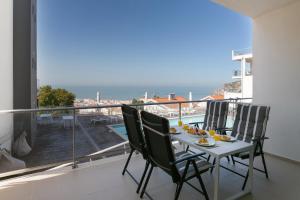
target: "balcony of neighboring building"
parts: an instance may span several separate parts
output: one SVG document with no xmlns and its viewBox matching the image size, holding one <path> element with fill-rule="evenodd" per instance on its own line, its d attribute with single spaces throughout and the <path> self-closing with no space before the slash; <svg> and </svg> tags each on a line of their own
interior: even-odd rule
<svg viewBox="0 0 300 200">
<path fill-rule="evenodd" d="M 236 50 L 232 50 L 232 60 L 235 61 L 242 61 L 240 60 L 245 59 L 247 61 L 251 61 L 253 56 L 252 53 L 252 49 L 250 48 L 246 48 L 244 49 Z"/>
<path fill-rule="evenodd" d="M 232 75 L 232 79 L 238 79 L 238 80 L 242 78 L 241 74 L 241 70 L 234 70 Z"/>
</svg>

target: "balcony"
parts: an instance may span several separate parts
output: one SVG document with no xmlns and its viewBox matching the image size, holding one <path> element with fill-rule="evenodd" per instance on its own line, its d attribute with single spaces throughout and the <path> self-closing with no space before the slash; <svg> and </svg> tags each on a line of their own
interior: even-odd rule
<svg viewBox="0 0 300 200">
<path fill-rule="evenodd" d="M 241 75 L 241 70 L 234 70 L 233 72 L 232 79 L 241 79 L 242 78 Z"/>
<path fill-rule="evenodd" d="M 102 105 L 104 106 L 86 107 L 58 108 L 4 111 L 0 111 L 2 119 L 15 119 L 14 141 L 11 134 L 6 134 L 0 142 L 1 148 L 5 148 L 24 163 L 26 169 L 29 169 L 43 166 L 56 165 L 69 162 L 80 163 L 123 154 L 128 152 L 129 148 L 127 141 L 126 131 L 123 122 L 122 113 L 119 105 Z M 176 125 L 179 117 L 186 123 L 194 122 L 203 120 L 205 109 L 206 101 L 178 102 L 174 101 L 167 103 L 148 103 L 141 106 L 137 105 L 137 107 L 168 118 L 171 126 Z M 17 150 L 13 148 L 5 147 L 5 143 L 16 143 L 16 138 L 20 137 L 25 130 L 27 141 L 32 148 L 30 153 L 23 156 L 18 156 Z M 163 106 L 163 110 L 156 110 L 156 106 Z M 233 106 L 230 111 L 231 116 L 235 111 Z M 112 150 L 103 152 L 102 151 L 115 146 Z M 231 100 L 232 101 L 246 101 L 241 99 Z M 0 173 L 4 172 L 8 172 L 12 170 L 1 171 L 0 167 Z M 100 156 L 98 152 L 102 152 Z M 92 112 L 86 112 L 87 110 Z"/>
<path fill-rule="evenodd" d="M 39 112 L 37 119 L 37 135 L 32 153 L 22 158 L 26 163 L 26 169 L 1 174 L 1 179 L 12 178 L 0 182 L 0 196 L 6 199 L 54 199 L 97 199 L 101 198 L 108 199 L 140 199 L 135 192 L 137 186 L 128 174 L 122 177 L 121 172 L 126 160 L 129 149 L 126 135 L 122 135 L 118 128 L 122 127 L 122 119 L 116 109 L 115 116 L 104 115 L 100 112 L 94 115 L 80 114 L 79 109 L 93 109 L 88 107 L 86 108 L 61 108 L 38 110 L 10 111 L 17 115 L 21 115 L 27 112 Z M 294 173 L 300 170 L 300 166 L 289 161 L 283 160 L 268 154 L 266 157 L 271 178 L 267 180 L 263 174 L 256 172 L 254 176 L 254 190 L 252 196 L 248 195 L 241 199 L 280 199 L 284 198 L 291 199 L 299 194 L 296 185 L 300 177 Z M 148 195 L 143 198 L 148 199 L 173 199 L 174 193 L 176 187 L 168 176 L 159 169 L 155 169 L 147 190 Z M 199 118 L 203 113 L 204 108 L 198 107 L 207 101 L 171 102 L 178 105 L 177 119 L 170 118 L 170 123 L 176 122 L 180 118 L 189 122 Z M 224 199 L 239 191 L 244 180 L 226 170 L 221 170 L 220 187 L 220 198 Z M 140 154 L 136 154 L 129 167 L 135 177 L 139 179 L 145 163 Z M 188 186 L 184 186 L 180 199 L 199 199 L 199 193 Z M 206 173 L 203 178 L 211 199 L 213 195 L 213 181 L 215 174 Z M 231 118 L 236 112 L 235 102 L 247 102 L 249 99 L 234 99 L 228 100 L 231 105 L 229 109 L 229 123 L 233 123 Z M 247 168 L 233 165 L 224 158 L 222 165 L 245 173 Z M 191 114 L 183 112 L 181 106 L 191 102 L 195 111 Z M 75 118 L 69 123 L 63 124 L 62 117 L 73 112 Z M 41 113 L 50 111 L 54 112 L 51 119 L 41 119 Z M 112 105 L 108 106 L 97 106 L 97 111 L 105 108 L 118 109 L 120 105 Z M 158 103 L 135 106 L 146 110 Z M 176 150 L 185 149 L 181 144 L 175 142 Z M 261 162 L 258 158 L 255 163 L 256 167 L 261 167 Z M 281 174 L 284 170 L 284 177 L 276 175 Z M 196 114 L 197 118 L 190 118 Z M 20 176 L 28 173 L 32 175 Z M 98 122 L 92 120 L 98 118 Z M 283 190 L 285 192 L 277 192 Z"/>
<path fill-rule="evenodd" d="M 239 60 L 243 59 L 244 57 L 247 60 L 252 59 L 252 49 L 250 48 L 244 48 L 246 49 L 232 50 L 232 60 L 236 61 Z"/>
<path fill-rule="evenodd" d="M 100 199 L 117 199 L 130 200 L 139 199 L 139 195 L 135 193 L 137 186 L 130 177 L 126 174 L 122 177 L 121 172 L 127 157 L 124 155 L 81 164 L 75 170 L 70 167 L 62 167 L 22 177 L 12 179 L 0 182 L 0 193 L 1 199 L 17 200 L 22 199 L 26 200 L 33 199 L 70 199 L 74 200 L 79 199 L 93 200 Z M 252 196 L 246 196 L 241 199 L 271 199 L 275 200 L 288 199 L 297 199 L 300 194 L 298 187 L 300 176 L 297 172 L 300 170 L 300 166 L 277 158 L 272 156 L 267 155 L 266 158 L 269 165 L 271 178 L 268 181 L 260 172 L 255 173 L 254 191 Z M 159 169 L 155 169 L 147 190 L 148 194 L 154 199 L 173 199 L 176 186 L 166 174 Z M 221 170 L 221 199 L 226 198 L 229 194 L 238 191 L 242 183 L 242 179 L 226 170 Z M 133 160 L 129 167 L 129 169 L 135 177 L 139 178 L 144 165 L 144 161 L 140 155 L 135 155 Z M 179 199 L 199 199 L 199 193 L 187 185 L 184 185 Z M 212 195 L 213 181 L 212 181 L 214 174 L 206 173 L 203 177 L 208 193 Z M 225 158 L 224 165 L 228 164 Z M 259 166 L 261 162 L 254 163 Z M 146 195 L 143 199 L 149 199 Z"/>
</svg>

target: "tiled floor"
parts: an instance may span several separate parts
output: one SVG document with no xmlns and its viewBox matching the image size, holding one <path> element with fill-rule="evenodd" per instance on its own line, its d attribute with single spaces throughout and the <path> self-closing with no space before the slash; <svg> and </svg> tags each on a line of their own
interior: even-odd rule
<svg viewBox="0 0 300 200">
<path fill-rule="evenodd" d="M 128 175 L 122 176 L 121 171 L 125 162 L 126 157 L 120 155 L 119 157 L 109 158 L 80 165 L 78 169 L 62 168 L 23 177 L 0 182 L 0 200 L 34 200 L 38 199 L 43 200 L 69 200 L 83 199 L 87 200 L 112 199 L 129 200 L 140 199 L 135 192 L 137 186 Z M 270 174 L 270 180 L 266 179 L 263 174 L 255 171 L 254 178 L 254 187 L 253 194 L 245 197 L 242 199 L 271 199 L 275 200 L 290 199 L 299 199 L 300 195 L 300 166 L 296 164 L 287 162 L 271 156 L 266 156 Z M 167 175 L 160 170 L 155 169 L 149 183 L 148 192 L 154 199 L 162 199 L 164 200 L 173 199 L 175 190 L 175 186 Z M 231 173 L 221 168 L 221 200 L 239 191 L 242 184 L 242 179 L 238 176 Z M 137 178 L 139 177 L 144 166 L 144 162 L 138 154 L 133 159 L 129 168 Z M 205 199 L 201 195 L 190 187 L 185 184 L 179 199 Z M 210 196 L 212 199 L 213 179 L 213 175 L 206 173 L 203 178 Z M 198 182 L 192 180 L 197 186 Z M 255 166 L 260 166 L 258 161 Z M 223 164 L 227 164 L 226 159 Z"/>
</svg>

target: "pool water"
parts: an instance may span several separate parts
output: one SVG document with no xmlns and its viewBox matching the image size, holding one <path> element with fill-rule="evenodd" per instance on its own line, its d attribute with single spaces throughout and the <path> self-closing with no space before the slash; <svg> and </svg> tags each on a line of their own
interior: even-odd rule
<svg viewBox="0 0 300 200">
<path fill-rule="evenodd" d="M 184 123 L 182 124 L 187 124 L 195 122 L 200 122 L 204 121 L 204 115 L 194 115 L 190 116 L 183 116 L 181 120 Z M 177 126 L 178 124 L 178 120 L 180 119 L 176 118 L 171 118 L 173 119 L 169 119 L 169 123 L 171 127 L 173 126 Z"/>
<path fill-rule="evenodd" d="M 116 125 L 112 125 L 110 126 L 114 131 L 116 133 L 124 139 L 126 140 L 128 139 L 126 129 L 124 125 L 125 124 L 118 124 Z M 196 122 L 200 122 L 204 121 L 204 115 L 193 115 L 191 116 L 183 116 L 182 118 L 182 122 L 185 124 Z M 171 127 L 173 126 L 177 126 L 178 124 L 178 118 L 172 118 L 168 120 Z M 227 126 L 225 127 L 232 127 L 233 123 L 233 119 L 230 117 L 228 117 L 227 122 Z"/>
<path fill-rule="evenodd" d="M 116 133 L 124 139 L 126 140 L 128 139 L 126 129 L 124 125 L 125 124 L 118 124 L 116 125 L 112 125 L 110 126 L 114 131 Z"/>
</svg>

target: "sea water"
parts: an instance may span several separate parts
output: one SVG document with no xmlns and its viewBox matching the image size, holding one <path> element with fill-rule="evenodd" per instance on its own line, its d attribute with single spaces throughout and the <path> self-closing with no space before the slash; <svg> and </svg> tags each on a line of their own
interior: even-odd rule
<svg viewBox="0 0 300 200">
<path fill-rule="evenodd" d="M 139 98 L 144 96 L 146 91 L 148 95 L 148 98 L 152 98 L 154 95 L 162 97 L 167 97 L 169 93 L 174 93 L 178 96 L 182 96 L 188 99 L 189 97 L 189 92 L 191 92 L 194 100 L 203 98 L 208 95 L 211 95 L 216 88 L 212 87 L 194 86 L 54 86 L 55 88 L 59 87 L 64 88 L 72 92 L 76 95 L 76 98 L 80 99 L 87 98 L 96 99 L 96 93 L 99 92 L 100 94 L 100 99 L 128 100 L 132 100 L 134 98 Z"/>
</svg>

